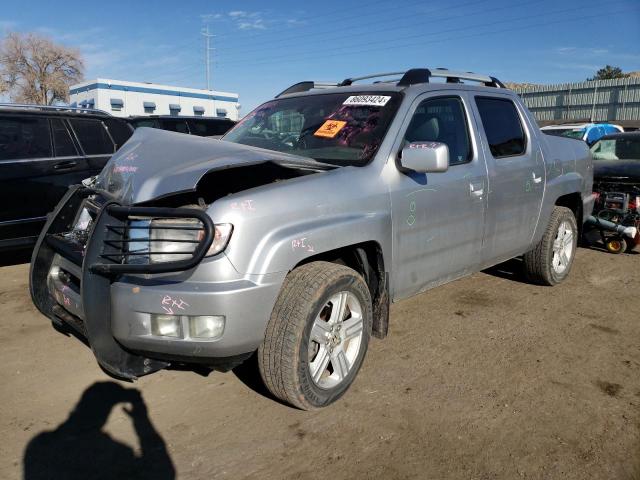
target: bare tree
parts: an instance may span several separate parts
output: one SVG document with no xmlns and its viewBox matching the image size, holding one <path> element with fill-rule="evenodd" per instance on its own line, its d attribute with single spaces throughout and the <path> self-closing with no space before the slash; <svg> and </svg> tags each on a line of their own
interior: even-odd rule
<svg viewBox="0 0 640 480">
<path fill-rule="evenodd" d="M 10 94 L 12 100 L 20 102 L 50 105 L 58 101 L 68 101 L 69 86 L 83 79 L 84 63 L 78 50 L 54 43 L 50 39 L 33 34 L 9 33 L 0 44 L 0 90 L 4 90 Z"/>
</svg>

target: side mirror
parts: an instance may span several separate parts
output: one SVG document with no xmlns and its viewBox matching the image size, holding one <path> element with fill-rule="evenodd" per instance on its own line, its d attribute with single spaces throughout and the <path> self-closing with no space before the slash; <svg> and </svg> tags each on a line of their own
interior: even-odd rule
<svg viewBox="0 0 640 480">
<path fill-rule="evenodd" d="M 446 144 L 439 142 L 414 142 L 403 148 L 401 154 L 400 163 L 402 170 L 411 170 L 419 173 L 444 172 L 448 170 L 449 162 L 449 150 Z"/>
</svg>

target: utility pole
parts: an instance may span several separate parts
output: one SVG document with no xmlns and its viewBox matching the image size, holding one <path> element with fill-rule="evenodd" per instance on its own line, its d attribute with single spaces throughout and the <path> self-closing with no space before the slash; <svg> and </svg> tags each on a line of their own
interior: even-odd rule
<svg viewBox="0 0 640 480">
<path fill-rule="evenodd" d="M 211 90 L 210 83 L 211 78 L 210 77 L 210 51 L 213 50 L 210 46 L 210 39 L 215 36 L 209 33 L 209 27 L 208 24 L 204 30 L 200 33 L 205 37 L 205 58 L 206 80 L 206 86 L 207 90 Z"/>
</svg>

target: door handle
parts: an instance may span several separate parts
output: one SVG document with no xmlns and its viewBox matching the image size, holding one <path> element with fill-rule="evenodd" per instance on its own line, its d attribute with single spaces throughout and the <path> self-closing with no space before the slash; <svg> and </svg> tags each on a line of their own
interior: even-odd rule
<svg viewBox="0 0 640 480">
<path fill-rule="evenodd" d="M 542 176 L 536 177 L 536 176 L 535 172 L 532 172 L 532 178 L 534 183 L 539 184 L 542 180 Z"/>
<path fill-rule="evenodd" d="M 478 185 L 478 184 L 469 183 L 470 191 L 470 195 L 474 197 L 480 197 L 483 195 L 484 189 L 482 184 Z"/>
<path fill-rule="evenodd" d="M 78 162 L 70 160 L 72 161 L 64 161 L 57 163 L 52 167 L 57 170 L 69 169 L 74 167 L 78 164 L 76 163 Z"/>
</svg>

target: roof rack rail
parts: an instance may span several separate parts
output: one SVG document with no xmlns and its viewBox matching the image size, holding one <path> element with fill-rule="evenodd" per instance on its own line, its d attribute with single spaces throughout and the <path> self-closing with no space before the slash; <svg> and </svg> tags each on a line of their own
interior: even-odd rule
<svg viewBox="0 0 640 480">
<path fill-rule="evenodd" d="M 335 82 L 324 82 L 304 81 L 295 84 L 289 87 L 274 97 L 277 98 L 286 95 L 294 93 L 298 93 L 308 91 L 314 89 L 319 89 L 330 88 L 338 86 L 339 84 Z"/>
<path fill-rule="evenodd" d="M 352 85 L 352 83 L 357 81 L 374 78 L 390 76 L 395 75 L 401 75 L 406 72 L 400 71 L 398 72 L 391 72 L 374 74 L 358 77 L 354 77 L 345 79 L 337 85 L 340 86 L 347 86 Z"/>
<path fill-rule="evenodd" d="M 496 78 L 486 75 L 478 74 L 471 72 L 462 72 L 449 70 L 445 68 L 436 68 L 432 70 L 424 68 L 418 69 L 411 69 L 405 72 L 404 75 L 398 84 L 400 86 L 408 86 L 421 83 L 429 83 L 429 79 L 432 77 L 446 78 L 446 83 L 461 83 L 461 80 L 469 80 L 481 83 L 488 87 L 501 88 L 506 88 L 505 85 Z"/>
<path fill-rule="evenodd" d="M 416 68 L 404 71 L 380 73 L 357 77 L 347 78 L 338 83 L 324 82 L 305 81 L 294 84 L 277 95 L 275 98 L 290 94 L 303 92 L 315 89 L 349 86 L 358 81 L 375 78 L 402 75 L 401 79 L 385 80 L 379 80 L 372 83 L 397 83 L 398 86 L 405 87 L 416 84 L 429 83 L 429 79 L 434 77 L 445 78 L 447 83 L 461 83 L 461 80 L 469 80 L 481 83 L 485 86 L 497 88 L 507 88 L 504 84 L 495 77 L 469 72 L 462 72 L 449 70 L 445 68 L 437 68 L 433 69 L 423 68 Z"/>
<path fill-rule="evenodd" d="M 32 109 L 36 110 L 47 111 L 69 111 L 84 112 L 98 115 L 107 116 L 111 116 L 111 114 L 107 112 L 102 110 L 83 107 L 75 106 L 51 106 L 47 105 L 27 104 L 4 103 L 0 103 L 0 108 Z"/>
</svg>

